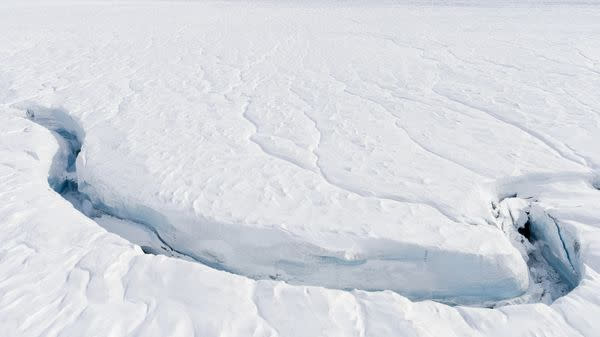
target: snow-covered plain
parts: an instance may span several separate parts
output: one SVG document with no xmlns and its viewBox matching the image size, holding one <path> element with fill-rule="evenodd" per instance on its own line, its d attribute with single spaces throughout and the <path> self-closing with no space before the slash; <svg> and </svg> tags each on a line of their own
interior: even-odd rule
<svg viewBox="0 0 600 337">
<path fill-rule="evenodd" d="M 11 336 L 381 336 L 600 336 L 600 19 L 600 8 L 593 5 L 453 5 L 316 2 L 171 2 L 25 3 L 8 1 L 0 4 L 0 334 Z"/>
</svg>

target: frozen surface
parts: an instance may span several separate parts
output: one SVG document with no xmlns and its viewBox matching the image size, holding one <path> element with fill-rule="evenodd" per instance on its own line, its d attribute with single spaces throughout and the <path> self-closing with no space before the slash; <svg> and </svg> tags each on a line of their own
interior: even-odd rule
<svg viewBox="0 0 600 337">
<path fill-rule="evenodd" d="M 0 296 L 0 329 L 14 336 L 163 335 L 200 336 L 332 336 L 519 335 L 597 336 L 600 308 L 600 151 L 600 8 L 584 5 L 474 7 L 321 3 L 54 3 L 0 3 Z M 492 306 L 496 309 L 446 305 L 426 300 Z M 526 227 L 532 234 L 529 242 L 522 234 Z M 54 190 L 76 205 L 81 213 Z"/>
</svg>

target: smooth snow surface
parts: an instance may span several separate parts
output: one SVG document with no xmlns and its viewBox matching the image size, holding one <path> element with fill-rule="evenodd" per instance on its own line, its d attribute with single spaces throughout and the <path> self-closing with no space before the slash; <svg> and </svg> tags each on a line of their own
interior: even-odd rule
<svg viewBox="0 0 600 337">
<path fill-rule="evenodd" d="M 53 3 L 0 3 L 0 298 L 0 330 L 11 336 L 488 336 L 600 336 L 600 150 L 600 7 L 555 4 L 551 6 L 426 6 L 413 4 L 217 2 Z"/>
</svg>

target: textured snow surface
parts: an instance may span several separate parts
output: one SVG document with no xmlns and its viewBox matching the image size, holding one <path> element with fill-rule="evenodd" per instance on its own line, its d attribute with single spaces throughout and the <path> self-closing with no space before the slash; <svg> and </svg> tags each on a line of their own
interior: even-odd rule
<svg viewBox="0 0 600 337">
<path fill-rule="evenodd" d="M 45 3 L 0 3 L 0 331 L 10 336 L 526 336 L 600 336 L 600 114 L 600 9 L 589 5 L 473 7 L 323 3 Z M 54 191 L 65 179 L 85 194 L 64 193 L 82 212 Z M 148 254 L 163 244 L 175 257 Z M 494 308 L 444 305 L 430 300 Z M 533 233 L 530 243 L 521 235 L 527 227 Z"/>
</svg>

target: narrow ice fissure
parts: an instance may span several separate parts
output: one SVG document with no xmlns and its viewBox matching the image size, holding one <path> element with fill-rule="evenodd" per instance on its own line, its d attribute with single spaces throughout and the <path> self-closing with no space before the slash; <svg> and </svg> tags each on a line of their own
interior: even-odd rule
<svg viewBox="0 0 600 337">
<path fill-rule="evenodd" d="M 144 254 L 165 255 L 203 264 L 218 270 L 233 272 L 220 263 L 216 257 L 212 260 L 190 254 L 174 246 L 160 234 L 157 228 L 160 224 L 153 221 L 147 222 L 144 215 L 129 214 L 136 212 L 114 210 L 100 201 L 96 201 L 81 190 L 87 191 L 79 184 L 76 168 L 76 160 L 82 148 L 83 132 L 78 125 L 67 113 L 60 110 L 52 110 L 50 115 L 36 115 L 37 110 L 28 108 L 26 117 L 53 132 L 62 148 L 56 156 L 62 156 L 62 160 L 54 161 L 62 166 L 56 169 L 48 178 L 49 185 L 78 210 L 106 229 L 141 247 Z M 566 282 L 554 264 L 546 260 L 539 247 L 543 240 L 536 244 L 536 240 L 544 239 L 535 230 L 540 226 L 531 226 L 532 217 L 527 214 L 528 218 L 523 227 L 513 214 L 513 210 L 508 207 L 509 221 L 513 230 L 521 239 L 522 248 L 527 252 L 522 255 L 529 267 L 530 275 L 530 289 L 524 294 L 516 298 L 486 302 L 471 305 L 483 305 L 491 307 L 515 303 L 550 302 L 570 291 L 576 285 L 571 282 Z M 552 218 L 571 268 L 575 272 L 573 262 L 563 238 L 559 223 Z M 324 261 L 341 265 L 350 263 L 331 256 L 316 256 Z M 350 265 L 365 263 L 361 261 L 351 261 Z M 440 302 L 452 304 L 441 298 L 435 298 Z M 270 275 L 262 275 L 266 278 L 279 279 Z M 254 278 L 263 278 L 250 275 L 245 275 Z M 507 199 L 516 198 L 515 194 Z M 432 299 L 429 297 L 418 300 Z M 561 256 L 562 252 L 554 255 Z M 524 244 L 524 240 L 531 243 Z"/>
<path fill-rule="evenodd" d="M 552 215 L 548 214 L 547 213 L 548 216 L 553 222 L 555 226 L 559 240 L 560 240 L 563 250 L 565 253 L 570 266 L 574 273 L 575 271 L 576 273 L 576 269 L 574 264 L 572 260 L 570 252 L 566 245 L 565 240 L 562 233 L 561 226 L 559 226 L 558 222 Z"/>
<path fill-rule="evenodd" d="M 70 202 L 75 208 L 107 230 L 116 234 L 139 246 L 144 253 L 148 254 L 172 256 L 196 262 L 204 263 L 196 258 L 180 251 L 168 243 L 153 226 L 137 221 L 121 217 L 105 208 L 93 203 L 87 194 L 80 191 L 76 169 L 76 160 L 82 148 L 81 132 L 75 130 L 75 123 L 70 116 L 60 110 L 51 110 L 51 116 L 47 115 L 48 111 L 42 116 L 36 114 L 36 109 L 26 109 L 26 117 L 53 132 L 58 141 L 63 144 L 62 150 L 66 156 L 64 166 L 48 178 L 49 185 L 66 200 Z"/>
</svg>

